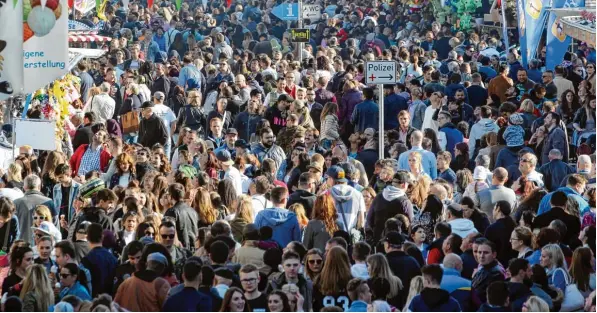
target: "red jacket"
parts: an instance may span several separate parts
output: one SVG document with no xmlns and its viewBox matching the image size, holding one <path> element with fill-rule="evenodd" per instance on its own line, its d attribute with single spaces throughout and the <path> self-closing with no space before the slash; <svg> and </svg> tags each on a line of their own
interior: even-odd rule
<svg viewBox="0 0 597 313">
<path fill-rule="evenodd" d="M 87 150 L 88 144 L 83 144 L 77 148 L 70 160 L 69 163 L 72 170 L 72 176 L 76 176 L 78 172 L 81 162 L 83 156 L 86 150 Z M 111 154 L 104 149 L 100 153 L 100 169 L 103 173 L 107 170 L 109 163 L 112 157 Z"/>
</svg>

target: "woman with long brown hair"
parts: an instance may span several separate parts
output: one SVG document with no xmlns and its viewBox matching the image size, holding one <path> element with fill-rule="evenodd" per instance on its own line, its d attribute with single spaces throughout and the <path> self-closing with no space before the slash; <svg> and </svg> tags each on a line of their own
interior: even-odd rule
<svg viewBox="0 0 597 313">
<path fill-rule="evenodd" d="M 110 190 L 116 186 L 128 187 L 129 183 L 130 182 L 136 179 L 136 173 L 135 162 L 133 158 L 129 154 L 125 153 L 119 154 L 114 161 L 116 165 L 116 172 L 112 176 L 110 180 L 109 186 Z"/>
<path fill-rule="evenodd" d="M 570 268 L 570 275 L 572 279 L 572 283 L 576 284 L 578 289 L 585 298 L 596 288 L 596 276 L 594 268 L 594 258 L 589 247 L 579 247 L 574 251 Z"/>
<path fill-rule="evenodd" d="M 236 287 L 230 287 L 226 292 L 222 301 L 222 305 L 220 311 L 221 312 L 250 312 L 249 304 L 245 297 L 244 292 L 240 288 Z"/>
<path fill-rule="evenodd" d="M 192 207 L 197 211 L 198 217 L 198 227 L 208 227 L 212 225 L 216 220 L 223 218 L 222 216 L 218 216 L 218 212 L 212 205 L 210 193 L 204 188 L 199 188 L 196 193 L 194 199 Z"/>
<path fill-rule="evenodd" d="M 51 196 L 52 194 L 53 188 L 58 182 L 54 174 L 54 171 L 58 165 L 66 162 L 65 158 L 63 153 L 56 151 L 52 151 L 48 153 L 46 158 L 42 172 L 42 193 L 47 196 Z"/>
<path fill-rule="evenodd" d="M 304 232 L 303 241 L 303 245 L 308 249 L 316 248 L 322 251 L 324 251 L 327 242 L 339 228 L 337 222 L 338 215 L 336 209 L 333 197 L 328 193 L 325 193 L 318 196 L 315 201 L 312 214 L 312 218 L 307 225 Z"/>
<path fill-rule="evenodd" d="M 322 270 L 323 264 L 323 252 L 320 250 L 315 248 L 307 251 L 307 253 L 304 258 L 304 273 L 311 281 L 315 281 L 316 278 Z"/>
<path fill-rule="evenodd" d="M 346 287 L 348 283 L 352 278 L 350 270 L 350 263 L 348 255 L 345 249 L 339 246 L 334 246 L 327 252 L 325 261 L 321 272 L 315 280 L 313 284 L 313 312 L 319 312 L 323 307 L 332 306 L 340 306 L 344 312 L 348 310 L 350 303 L 347 293 Z"/>
</svg>

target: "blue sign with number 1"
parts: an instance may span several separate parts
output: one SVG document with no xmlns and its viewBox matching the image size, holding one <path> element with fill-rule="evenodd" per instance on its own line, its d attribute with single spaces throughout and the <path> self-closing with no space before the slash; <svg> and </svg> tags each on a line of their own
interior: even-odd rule
<svg viewBox="0 0 597 313">
<path fill-rule="evenodd" d="M 273 8 L 272 13 L 278 18 L 284 21 L 291 21 L 298 20 L 299 15 L 298 8 L 298 3 L 294 3 L 290 4 L 286 3 L 283 3 Z"/>
</svg>

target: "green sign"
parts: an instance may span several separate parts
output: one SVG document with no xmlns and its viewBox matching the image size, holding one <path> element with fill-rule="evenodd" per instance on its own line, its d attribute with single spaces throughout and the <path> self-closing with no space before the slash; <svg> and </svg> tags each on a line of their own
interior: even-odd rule
<svg viewBox="0 0 597 313">
<path fill-rule="evenodd" d="M 291 39 L 292 42 L 309 42 L 310 38 L 310 29 L 290 29 Z"/>
</svg>

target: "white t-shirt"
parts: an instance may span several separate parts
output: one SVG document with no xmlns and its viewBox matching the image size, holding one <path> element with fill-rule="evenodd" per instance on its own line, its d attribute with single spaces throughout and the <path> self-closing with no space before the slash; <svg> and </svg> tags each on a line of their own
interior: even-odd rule
<svg viewBox="0 0 597 313">
<path fill-rule="evenodd" d="M 170 124 L 176 121 L 176 116 L 173 112 L 168 106 L 162 104 L 158 104 L 153 107 L 153 111 L 157 116 L 161 118 L 167 131 L 169 137 L 171 135 L 170 132 Z"/>
<path fill-rule="evenodd" d="M 425 111 L 425 113 L 421 131 L 422 131 L 427 128 L 434 130 L 437 134 L 439 126 L 438 122 L 433 120 L 432 118 L 434 114 L 437 109 L 433 108 L 432 106 L 428 106 Z"/>
<path fill-rule="evenodd" d="M 230 179 L 233 183 L 237 196 L 241 196 L 243 190 L 242 185 L 242 181 L 240 172 L 235 167 L 231 166 L 230 166 L 224 175 L 224 179 Z"/>
</svg>

